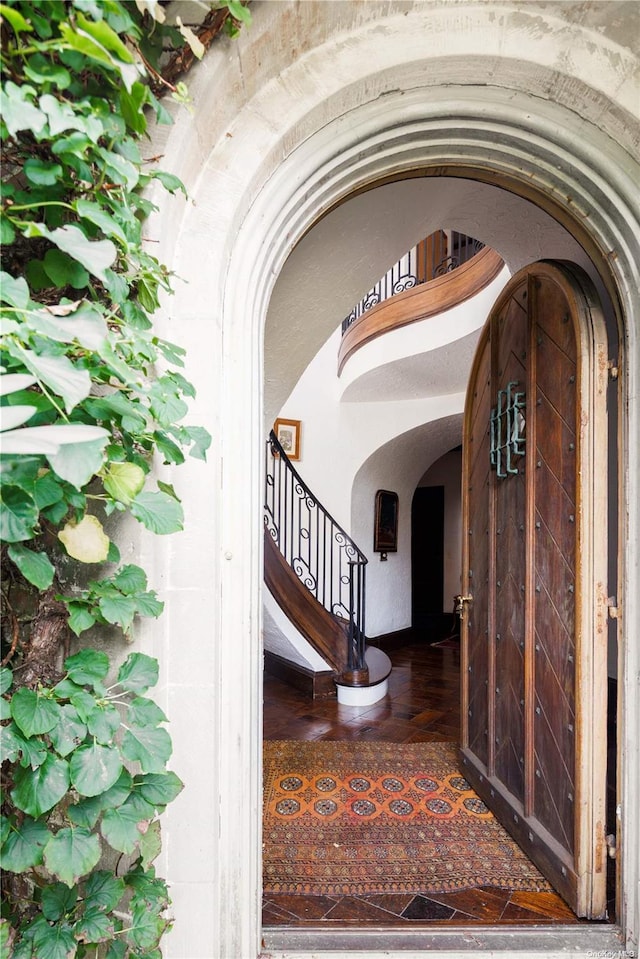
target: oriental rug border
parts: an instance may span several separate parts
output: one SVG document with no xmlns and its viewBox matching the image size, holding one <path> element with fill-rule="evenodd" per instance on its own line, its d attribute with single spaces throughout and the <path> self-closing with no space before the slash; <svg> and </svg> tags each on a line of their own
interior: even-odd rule
<svg viewBox="0 0 640 959">
<path fill-rule="evenodd" d="M 488 886 L 517 891 L 546 892 L 552 888 L 471 788 L 459 771 L 458 750 L 454 743 L 308 742 L 264 741 L 264 767 L 263 886 L 265 892 L 319 895 L 350 895 L 445 892 Z"/>
</svg>

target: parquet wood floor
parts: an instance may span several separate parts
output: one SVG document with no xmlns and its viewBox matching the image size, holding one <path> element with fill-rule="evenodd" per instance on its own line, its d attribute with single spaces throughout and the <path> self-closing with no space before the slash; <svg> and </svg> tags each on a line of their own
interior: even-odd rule
<svg viewBox="0 0 640 959">
<path fill-rule="evenodd" d="M 389 682 L 389 694 L 380 702 L 370 707 L 349 707 L 338 704 L 335 699 L 313 701 L 305 694 L 268 675 L 264 677 L 264 738 L 272 740 L 361 740 L 398 742 L 459 741 L 459 650 L 417 642 L 389 653 L 393 666 Z M 410 924 L 525 924 L 529 925 L 570 924 L 581 922 L 557 894 L 509 892 L 492 887 L 481 887 L 476 889 L 443 894 L 415 895 L 410 894 L 338 897 L 266 894 L 263 901 L 263 926 L 333 928 L 358 925 L 406 926 Z"/>
</svg>

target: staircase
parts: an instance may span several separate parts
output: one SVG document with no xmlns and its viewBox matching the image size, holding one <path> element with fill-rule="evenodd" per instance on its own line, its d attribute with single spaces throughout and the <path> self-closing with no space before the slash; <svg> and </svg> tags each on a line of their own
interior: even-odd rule
<svg viewBox="0 0 640 959">
<path fill-rule="evenodd" d="M 351 705 L 375 703 L 386 694 L 388 677 L 391 667 L 388 657 L 380 650 L 366 647 L 365 622 L 366 557 L 351 538 L 336 522 L 313 494 L 295 469 L 272 431 L 266 444 L 265 495 L 264 521 L 265 525 L 264 575 L 266 584 L 273 597 L 295 627 L 325 660 L 332 671 L 339 702 Z"/>
</svg>

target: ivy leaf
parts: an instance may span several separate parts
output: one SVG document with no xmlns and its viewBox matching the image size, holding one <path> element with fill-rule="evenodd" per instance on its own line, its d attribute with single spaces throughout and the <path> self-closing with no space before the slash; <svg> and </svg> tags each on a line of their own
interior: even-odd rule
<svg viewBox="0 0 640 959">
<path fill-rule="evenodd" d="M 148 98 L 148 88 L 142 83 L 137 82 L 132 85 L 131 91 L 120 91 L 119 98 L 121 112 L 128 128 L 140 135 L 145 133 L 147 126 L 147 121 L 143 109 L 142 109 Z"/>
<path fill-rule="evenodd" d="M 60 89 L 66 89 L 71 83 L 71 76 L 68 70 L 60 64 L 47 59 L 40 54 L 35 54 L 29 58 L 25 64 L 24 71 L 26 76 L 33 82 L 37 84 L 43 84 L 52 83 Z"/>
<path fill-rule="evenodd" d="M 103 147 L 99 147 L 97 152 L 104 163 L 107 175 L 116 183 L 124 186 L 128 191 L 132 191 L 137 187 L 139 179 L 139 173 L 137 167 L 126 159 L 118 154 L 108 150 Z"/>
<path fill-rule="evenodd" d="M 83 487 L 101 468 L 103 460 L 103 451 L 107 441 L 107 435 L 97 439 L 75 443 L 66 443 L 60 446 L 59 451 L 54 454 L 47 454 L 47 458 L 53 470 L 62 478 L 77 488 Z M 97 427 L 84 427 L 88 429 L 100 429 Z"/>
<path fill-rule="evenodd" d="M 102 281 L 105 281 L 105 270 L 113 264 L 117 256 L 117 251 L 111 240 L 106 239 L 93 241 L 89 239 L 79 227 L 72 224 L 67 224 L 50 231 L 44 223 L 31 222 L 23 230 L 24 235 L 28 237 L 40 236 L 48 239 L 60 249 L 82 264 L 88 271 Z"/>
<path fill-rule="evenodd" d="M 79 523 L 67 523 L 63 530 L 58 533 L 58 537 L 65 547 L 68 554 L 79 561 L 86 563 L 101 563 L 107 559 L 109 547 L 109 541 L 98 518 L 87 513 Z"/>
<path fill-rule="evenodd" d="M 15 33 L 17 34 L 21 32 L 33 32 L 33 28 L 29 22 L 16 10 L 3 3 L 0 7 L 1 16 L 6 19 Z"/>
<path fill-rule="evenodd" d="M 124 805 L 124 806 L 108 810 L 103 817 L 100 827 L 101 833 L 112 848 L 127 854 L 133 853 L 138 846 L 143 832 L 146 827 L 146 820 L 141 819 L 136 809 Z"/>
<path fill-rule="evenodd" d="M 157 660 L 142 653 L 135 653 L 130 654 L 120 668 L 117 679 L 118 684 L 126 691 L 138 693 L 142 693 L 157 683 L 159 674 L 159 666 Z"/>
<path fill-rule="evenodd" d="M 11 687 L 13 680 L 13 674 L 10 668 L 3 666 L 0 669 L 0 695 L 4 694 Z"/>
<path fill-rule="evenodd" d="M 68 807 L 68 816 L 71 821 L 87 828 L 92 829 L 101 813 L 106 809 L 121 807 L 130 795 L 133 781 L 127 770 L 123 768 L 118 781 L 106 792 L 95 797 L 88 798 Z"/>
<path fill-rule="evenodd" d="M 63 798 L 69 787 L 69 770 L 67 761 L 49 753 L 42 764 L 35 770 L 20 768 L 15 773 L 15 785 L 11 793 L 14 803 L 18 808 L 32 816 L 37 817 L 50 810 Z"/>
<path fill-rule="evenodd" d="M 98 606 L 101 614 L 107 622 L 120 626 L 125 633 L 130 629 L 137 610 L 136 603 L 132 597 L 127 596 L 114 592 L 113 594 L 102 597 L 99 601 Z"/>
<path fill-rule="evenodd" d="M 0 429 L 2 432 L 14 430 L 30 419 L 37 411 L 36 406 L 11 405 L 0 407 L 0 418 L 1 416 Z"/>
<path fill-rule="evenodd" d="M 132 906 L 132 921 L 126 933 L 127 940 L 136 949 L 147 950 L 157 944 L 168 923 L 146 907 L 144 903 L 137 903 Z"/>
<path fill-rule="evenodd" d="M 152 413 L 160 424 L 167 426 L 174 424 L 183 418 L 188 410 L 187 404 L 175 393 L 176 387 L 168 377 L 163 377 L 150 388 L 150 405 Z"/>
<path fill-rule="evenodd" d="M 251 11 L 245 7 L 241 0 L 224 0 L 224 4 L 228 9 L 233 18 L 248 25 L 251 24 L 252 16 Z"/>
<path fill-rule="evenodd" d="M 31 327 L 58 341 L 70 343 L 76 341 L 89 350 L 101 351 L 108 334 L 108 329 L 102 312 L 94 305 L 83 298 L 74 302 L 48 306 L 40 310 L 29 312 L 28 319 Z M 58 251 L 52 249 L 51 253 L 63 255 Z"/>
<path fill-rule="evenodd" d="M 205 428 L 196 426 L 191 426 L 187 427 L 183 427 L 185 433 L 187 434 L 193 445 L 188 454 L 194 458 L 206 461 L 206 454 L 212 442 L 212 438 L 209 432 Z"/>
<path fill-rule="evenodd" d="M 136 565 L 132 564 L 127 564 L 118 571 L 113 580 L 114 585 L 125 595 L 134 595 L 147 589 L 147 577 L 145 571 Z"/>
<path fill-rule="evenodd" d="M 42 473 L 38 478 L 34 486 L 34 499 L 39 509 L 44 509 L 52 505 L 60 502 L 64 497 L 64 491 L 59 479 L 50 469 Z"/>
<path fill-rule="evenodd" d="M 152 173 L 153 178 L 158 179 L 162 184 L 170 193 L 175 194 L 179 189 L 187 197 L 187 191 L 182 181 L 175 175 L 159 170 L 157 170 Z"/>
<path fill-rule="evenodd" d="M 155 618 L 159 617 L 162 613 L 164 609 L 164 602 L 158 600 L 154 590 L 136 595 L 136 607 L 138 615 Z"/>
<path fill-rule="evenodd" d="M 14 543 L 33 538 L 39 515 L 39 511 L 32 498 L 16 486 L 2 486 L 0 492 L 0 540 L 5 542 Z"/>
<path fill-rule="evenodd" d="M 92 627 L 96 622 L 96 618 L 87 607 L 84 603 L 69 601 L 67 604 L 69 615 L 68 625 L 77 637 L 84 631 Z"/>
<path fill-rule="evenodd" d="M 77 945 L 70 925 L 66 923 L 57 923 L 52 926 L 48 925 L 39 926 L 33 938 L 33 943 L 38 959 L 67 959 L 75 954 Z"/>
<path fill-rule="evenodd" d="M 109 668 L 109 657 L 102 651 L 91 649 L 84 649 L 65 659 L 64 666 L 69 678 L 74 683 L 80 686 L 91 685 L 102 682 L 107 675 Z"/>
<path fill-rule="evenodd" d="M 36 382 L 36 378 L 27 374 L 11 373 L 2 373 L 0 376 L 0 395 L 5 395 L 25 390 Z M 12 277 L 5 273 L 0 273 L 0 292 L 6 295 L 6 291 L 3 287 L 7 280 L 13 282 L 17 288 L 22 283 L 26 290 L 26 294 L 25 307 L 28 302 L 28 288 L 24 280 L 14 281 Z M 0 296 L 4 300 L 5 296 Z"/>
<path fill-rule="evenodd" d="M 86 28 L 73 30 L 68 23 L 60 23 L 60 33 L 68 45 L 84 56 L 97 61 L 111 69 L 118 70 L 128 90 L 139 74 L 134 64 L 124 62 L 112 55 L 92 33 Z M 97 25 L 82 18 L 92 31 Z M 78 19 L 83 15 L 76 13 Z M 111 30 L 105 22 L 104 26 Z"/>
<path fill-rule="evenodd" d="M 28 738 L 32 736 L 48 732 L 60 721 L 60 705 L 54 701 L 45 697 L 39 692 L 23 687 L 15 692 L 12 698 L 11 709 L 14 721 L 23 734 Z"/>
<path fill-rule="evenodd" d="M 123 756 L 127 759 L 139 762 L 143 773 L 163 772 L 166 763 L 171 756 L 172 748 L 170 737 L 166 730 L 159 728 L 139 727 L 131 726 L 124 734 L 122 745 Z"/>
<path fill-rule="evenodd" d="M 69 255 L 58 249 L 51 249 L 46 252 L 43 261 L 43 267 L 47 275 L 55 286 L 63 288 L 69 285 L 76 289 L 84 289 L 89 283 L 89 272 Z"/>
<path fill-rule="evenodd" d="M 85 900 L 90 903 L 92 907 L 96 907 L 106 911 L 111 911 L 117 906 L 125 892 L 126 887 L 123 879 L 114 876 L 110 871 L 101 870 L 92 873 L 87 879 L 84 885 L 84 892 Z"/>
<path fill-rule="evenodd" d="M 139 845 L 141 856 L 141 863 L 144 869 L 148 868 L 161 852 L 161 823 L 157 820 L 150 823 L 148 829 L 142 836 Z"/>
<path fill-rule="evenodd" d="M 106 467 L 102 477 L 105 489 L 112 497 L 128 506 L 142 489 L 145 482 L 145 474 L 141 467 L 129 462 L 109 462 Z"/>
<path fill-rule="evenodd" d="M 23 166 L 23 170 L 28 180 L 35 185 L 44 186 L 49 186 L 53 185 L 61 178 L 63 173 L 61 165 L 57 163 L 46 162 L 33 157 L 26 160 Z"/>
<path fill-rule="evenodd" d="M 33 867 L 41 864 L 43 857 L 43 850 L 52 835 L 44 822 L 37 821 L 27 815 L 19 827 L 14 826 L 9 833 L 8 837 L 2 848 L 2 865 L 5 870 L 17 873 L 21 873 Z"/>
<path fill-rule="evenodd" d="M 131 703 L 129 709 L 129 722 L 137 726 L 155 726 L 168 721 L 166 716 L 162 710 L 153 700 L 143 697 L 136 697 Z"/>
<path fill-rule="evenodd" d="M 99 860 L 101 852 L 99 838 L 83 827 L 71 827 L 61 829 L 47 844 L 44 851 L 44 861 L 48 870 L 55 876 L 70 887 L 76 883 L 80 877 L 90 872 Z"/>
<path fill-rule="evenodd" d="M 4 86 L 4 94 L 2 108 L 3 120 L 11 137 L 23 130 L 27 130 L 31 132 L 37 137 L 45 128 L 47 121 L 46 115 L 34 105 L 35 89 L 31 86 L 26 85 L 18 86 L 9 80 Z"/>
<path fill-rule="evenodd" d="M 61 720 L 49 733 L 49 737 L 54 748 L 60 756 L 65 757 L 75 749 L 85 738 L 87 731 L 87 726 L 79 719 L 76 708 L 70 704 L 61 705 Z"/>
<path fill-rule="evenodd" d="M 183 789 L 183 783 L 175 773 L 171 771 L 160 773 L 151 773 L 134 778 L 134 787 L 145 800 L 154 806 L 165 806 L 175 799 Z"/>
<path fill-rule="evenodd" d="M 0 244 L 7 246 L 11 245 L 15 240 L 16 232 L 13 226 L 7 216 L 0 212 Z M 17 324 L 15 329 L 17 332 Z"/>
<path fill-rule="evenodd" d="M 42 890 L 41 899 L 41 906 L 44 917 L 49 921 L 54 922 L 60 919 L 75 907 L 77 902 L 77 887 L 68 888 L 65 884 L 59 883 L 56 883 L 45 886 Z"/>
<path fill-rule="evenodd" d="M 98 138 L 102 132 L 102 127 L 91 118 L 86 118 L 76 112 L 68 102 L 59 100 L 51 94 L 44 94 L 39 99 L 39 104 L 48 122 L 50 136 L 55 139 L 63 132 L 69 130 L 77 131 L 82 134 L 92 134 Z M 52 152 L 56 153 L 55 142 L 52 148 Z M 77 143 L 74 149 L 78 149 Z"/>
<path fill-rule="evenodd" d="M 92 905 L 88 905 L 81 919 L 75 924 L 74 931 L 75 938 L 81 942 L 94 944 L 107 941 L 113 937 L 114 929 L 113 919 L 104 913 L 99 907 Z"/>
<path fill-rule="evenodd" d="M 91 380 L 89 372 L 85 369 L 76 368 L 66 355 L 50 356 L 41 356 L 30 350 L 20 349 L 19 353 L 28 369 L 42 382 L 63 398 L 67 412 L 71 411 L 76 405 L 88 396 L 91 388 Z"/>
<path fill-rule="evenodd" d="M 205 47 L 193 31 L 188 27 L 183 24 L 180 17 L 176 15 L 176 23 L 180 33 L 187 43 L 197 59 L 201 60 L 205 52 Z"/>
<path fill-rule="evenodd" d="M 90 716 L 96 707 L 96 697 L 85 690 L 81 688 L 77 691 L 72 692 L 70 696 L 70 701 L 77 710 L 80 717 L 83 722 L 87 723 Z"/>
<path fill-rule="evenodd" d="M 31 583 L 40 590 L 46 590 L 53 582 L 55 570 L 47 555 L 42 552 L 36 552 L 20 544 L 14 544 L 9 547 L 8 554 L 27 581 Z"/>
<path fill-rule="evenodd" d="M 108 236 L 114 236 L 126 247 L 127 241 L 125 233 L 120 225 L 104 208 L 97 203 L 82 199 L 79 199 L 73 204 L 79 216 L 83 219 L 87 220 L 99 228 L 102 232 Z"/>
<path fill-rule="evenodd" d="M 182 530 L 184 514 L 181 505 L 166 493 L 160 492 L 143 492 L 137 495 L 131 504 L 131 514 L 148 529 L 157 534 L 168 534 Z"/>
<path fill-rule="evenodd" d="M 0 739 L 0 761 L 16 762 L 19 758 L 22 766 L 35 768 L 41 765 L 46 755 L 46 746 L 38 739 L 29 739 L 24 737 L 14 721 L 7 726 L 3 727 Z"/>
<path fill-rule="evenodd" d="M 70 761 L 70 773 L 71 781 L 80 795 L 88 797 L 92 797 L 104 792 L 114 785 L 118 779 L 123 768 L 118 748 L 114 746 L 108 746 L 94 743 L 79 747 L 73 754 Z"/>
<path fill-rule="evenodd" d="M 96 708 L 87 718 L 87 724 L 90 734 L 95 737 L 98 742 L 107 745 L 113 742 L 113 738 L 121 723 L 120 715 L 117 709 L 112 704 L 98 702 Z"/>
</svg>

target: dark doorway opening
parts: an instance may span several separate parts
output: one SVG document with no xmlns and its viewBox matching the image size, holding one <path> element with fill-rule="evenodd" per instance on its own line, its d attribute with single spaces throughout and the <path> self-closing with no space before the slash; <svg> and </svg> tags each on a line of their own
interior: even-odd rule
<svg viewBox="0 0 640 959">
<path fill-rule="evenodd" d="M 450 627 L 451 616 L 443 611 L 444 569 L 444 533 L 445 487 L 441 485 L 416 488 L 412 502 L 411 537 L 412 587 L 412 628 L 424 634 L 424 638 L 430 641 L 438 641 Z"/>
</svg>

